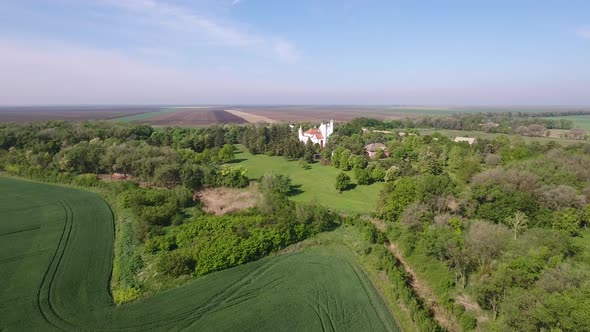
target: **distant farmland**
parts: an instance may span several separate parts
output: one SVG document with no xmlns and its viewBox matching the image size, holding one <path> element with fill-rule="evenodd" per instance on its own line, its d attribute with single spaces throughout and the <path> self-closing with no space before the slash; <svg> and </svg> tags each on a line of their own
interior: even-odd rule
<svg viewBox="0 0 590 332">
<path fill-rule="evenodd" d="M 261 331 L 280 330 L 303 331 L 393 331 L 399 330 L 385 305 L 366 276 L 358 266 L 350 249 L 335 245 L 311 246 L 306 249 L 263 259 L 256 262 L 207 275 L 185 285 L 130 304 L 115 306 L 108 290 L 112 267 L 114 226 L 113 215 L 108 205 L 97 194 L 65 187 L 43 184 L 0 177 L 0 209 L 2 216 L 0 223 L 0 318 L 0 330 L 44 331 L 61 330 L 125 330 L 134 331 L 157 330 L 246 330 Z"/>
<path fill-rule="evenodd" d="M 447 107 L 393 106 L 341 105 L 300 105 L 296 106 L 274 105 L 253 106 L 249 105 L 216 105 L 214 106 L 83 106 L 72 107 L 60 106 L 34 107 L 0 107 L 0 122 L 28 122 L 54 120 L 81 121 L 90 120 L 111 120 L 121 122 L 145 123 L 156 126 L 173 126 L 192 127 L 231 123 L 237 124 L 265 122 L 269 123 L 280 122 L 286 123 L 303 122 L 318 122 L 332 119 L 336 121 L 349 121 L 355 118 L 364 117 L 386 120 L 392 120 L 422 116 L 450 115 L 455 113 L 504 112 L 523 112 L 521 113 L 572 111 L 568 108 L 484 107 Z M 581 123 L 580 128 L 590 129 L 590 121 L 583 117 L 569 116 L 565 118 Z"/>
<path fill-rule="evenodd" d="M 106 120 L 157 111 L 161 107 L 151 106 L 123 107 L 114 106 L 110 107 L 75 107 L 53 106 L 37 106 L 35 107 L 0 107 L 0 122 L 15 122 L 19 123 L 54 120 L 78 121 L 97 120 Z"/>
<path fill-rule="evenodd" d="M 248 121 L 243 118 L 230 113 L 222 109 L 198 108 L 181 108 L 170 111 L 166 111 L 148 118 L 140 121 L 156 126 L 184 126 L 188 127 L 193 126 L 203 126 L 215 124 L 220 124 L 235 123 L 233 124 L 247 123 Z"/>
</svg>

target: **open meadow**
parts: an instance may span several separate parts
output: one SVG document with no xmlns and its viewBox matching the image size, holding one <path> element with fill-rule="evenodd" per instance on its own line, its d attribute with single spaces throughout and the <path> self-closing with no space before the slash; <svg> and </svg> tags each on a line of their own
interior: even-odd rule
<svg viewBox="0 0 590 332">
<path fill-rule="evenodd" d="M 568 120 L 573 122 L 574 126 L 574 128 L 577 128 L 586 130 L 590 131 L 590 115 L 573 115 L 569 116 L 563 116 L 551 117 L 547 119 L 562 120 Z"/>
<path fill-rule="evenodd" d="M 109 289 L 113 257 L 114 217 L 110 208 L 98 194 L 70 188 L 0 177 L 0 209 L 2 213 L 0 224 L 0 282 L 3 286 L 0 292 L 0 330 L 128 330 L 132 331 L 159 330 L 220 330 L 263 331 L 274 330 L 311 331 L 394 331 L 399 330 L 387 308 L 358 264 L 348 248 L 335 245 L 310 246 L 202 277 L 186 285 L 123 306 L 114 306 Z"/>
<path fill-rule="evenodd" d="M 353 180 L 353 188 L 339 194 L 335 187 L 336 179 L 341 170 L 331 166 L 325 166 L 318 163 L 311 164 L 309 169 L 302 168 L 298 161 L 289 161 L 282 157 L 263 155 L 265 154 L 254 155 L 248 152 L 244 146 L 238 146 L 236 157 L 238 164 L 247 168 L 249 178 L 258 179 L 270 170 L 279 174 L 284 174 L 290 177 L 295 188 L 291 198 L 296 201 L 311 201 L 319 203 L 337 211 L 347 213 L 362 213 L 367 214 L 374 211 L 379 192 L 383 186 L 383 183 L 376 183 L 369 185 L 356 185 Z"/>
</svg>

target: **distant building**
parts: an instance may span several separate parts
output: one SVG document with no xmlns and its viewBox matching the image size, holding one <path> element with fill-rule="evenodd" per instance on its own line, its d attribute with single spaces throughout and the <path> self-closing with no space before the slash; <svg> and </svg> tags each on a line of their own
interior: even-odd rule
<svg viewBox="0 0 590 332">
<path fill-rule="evenodd" d="M 309 139 L 315 144 L 319 144 L 322 149 L 328 141 L 329 136 L 333 133 L 334 125 L 333 120 L 329 121 L 331 122 L 325 124 L 323 123 L 320 124 L 319 128 L 312 128 L 305 131 L 304 132 L 300 126 L 298 134 L 300 142 L 307 143 Z"/>
<path fill-rule="evenodd" d="M 470 137 L 456 137 L 454 140 L 454 142 L 467 142 L 471 145 L 477 142 L 476 138 Z"/>
<path fill-rule="evenodd" d="M 381 143 L 373 143 L 365 146 L 364 148 L 370 158 L 372 159 L 376 157 L 379 150 L 383 151 L 385 156 L 388 156 L 387 148 L 385 144 Z"/>
</svg>

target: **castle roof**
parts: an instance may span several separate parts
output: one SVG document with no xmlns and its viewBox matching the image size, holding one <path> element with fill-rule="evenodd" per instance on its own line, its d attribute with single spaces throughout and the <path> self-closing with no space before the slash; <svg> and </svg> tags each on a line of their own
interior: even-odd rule
<svg viewBox="0 0 590 332">
<path fill-rule="evenodd" d="M 322 139 L 324 138 L 323 135 L 320 130 L 316 128 L 311 128 L 313 129 L 309 129 L 302 133 L 305 135 L 310 136 L 314 136 L 318 139 Z"/>
</svg>

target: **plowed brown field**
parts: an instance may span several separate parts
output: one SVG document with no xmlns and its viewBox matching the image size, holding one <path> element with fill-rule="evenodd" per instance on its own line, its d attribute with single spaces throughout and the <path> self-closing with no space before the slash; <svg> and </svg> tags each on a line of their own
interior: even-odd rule
<svg viewBox="0 0 590 332">
<path fill-rule="evenodd" d="M 166 113 L 148 118 L 142 121 L 156 126 L 200 126 L 216 124 L 236 123 L 239 124 L 249 122 L 242 118 L 220 109 L 186 108 L 188 109 L 179 109 L 178 111 Z"/>
<path fill-rule="evenodd" d="M 367 107 L 338 107 L 286 107 L 256 108 L 252 107 L 241 109 L 241 111 L 255 115 L 269 118 L 281 122 L 317 122 L 331 119 L 337 121 L 349 121 L 355 118 L 362 117 L 374 118 L 384 120 L 390 120 L 403 118 L 413 115 L 409 114 L 398 113 L 393 111 Z"/>
</svg>

